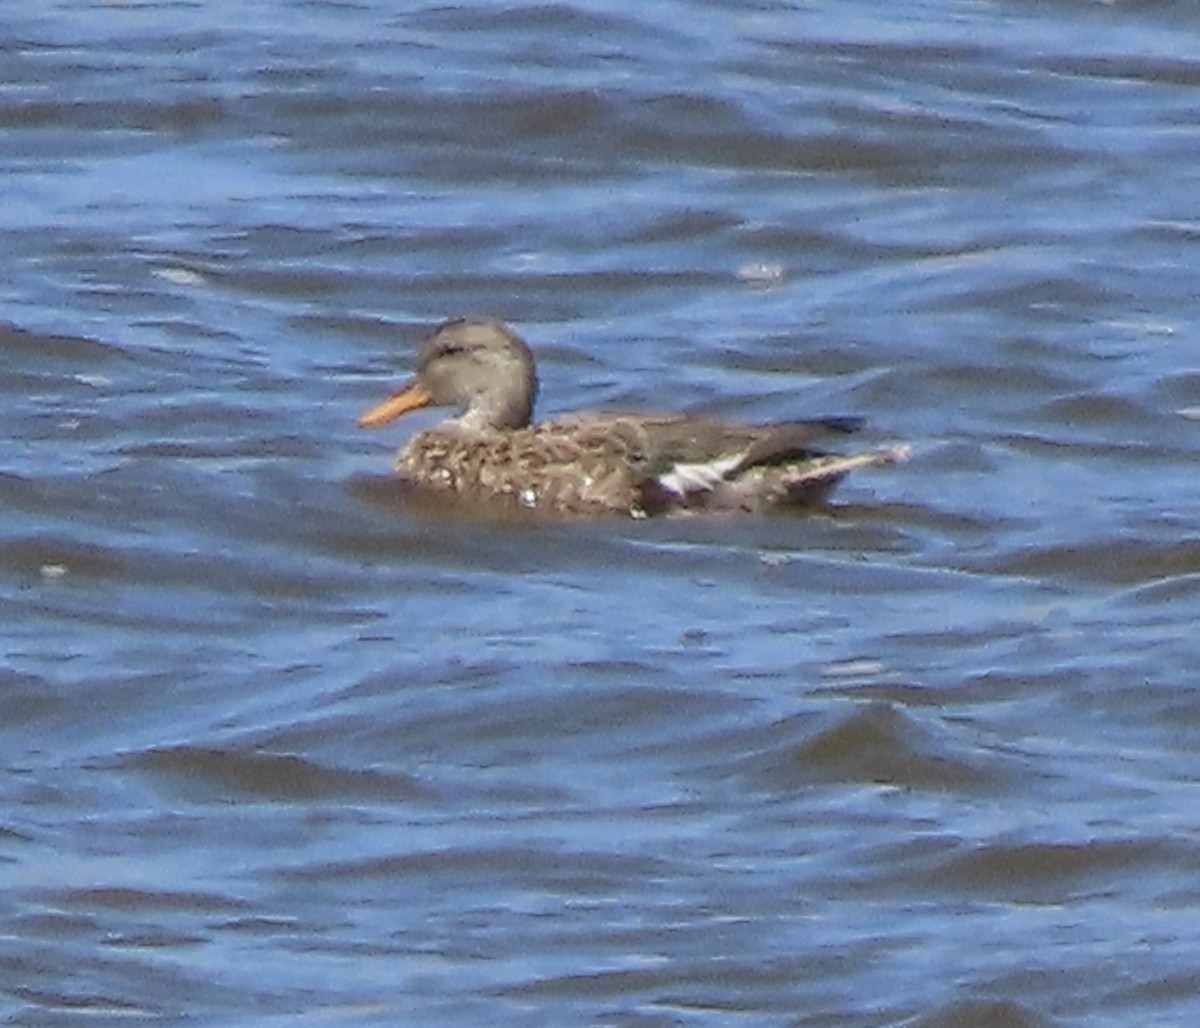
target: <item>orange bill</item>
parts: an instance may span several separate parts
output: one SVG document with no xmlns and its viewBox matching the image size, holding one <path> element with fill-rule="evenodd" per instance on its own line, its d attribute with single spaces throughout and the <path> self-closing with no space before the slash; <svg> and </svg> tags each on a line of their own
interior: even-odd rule
<svg viewBox="0 0 1200 1028">
<path fill-rule="evenodd" d="M 408 383 L 401 389 L 360 416 L 358 423 L 360 427 L 371 428 L 382 426 L 410 411 L 430 405 L 433 400 L 432 394 L 414 379 Z"/>
</svg>

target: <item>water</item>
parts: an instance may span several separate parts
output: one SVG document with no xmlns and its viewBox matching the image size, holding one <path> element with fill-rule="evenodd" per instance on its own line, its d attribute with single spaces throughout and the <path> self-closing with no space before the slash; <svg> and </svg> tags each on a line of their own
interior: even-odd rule
<svg viewBox="0 0 1200 1028">
<path fill-rule="evenodd" d="M 1197 620 L 1200 615 L 1200 518 L 1195 471 L 1200 400 L 1195 273 L 1200 18 L 1193 4 L 976 3 L 405 5 L 61 1 L 0 12 L 2 319 L 0 330 L 0 642 L 0 875 L 0 1014 L 6 1023 L 770 1025 L 1182 1025 L 1200 1014 Z M 857 473 L 828 512 L 804 518 L 555 525 L 448 516 L 400 496 L 386 472 L 405 431 L 361 433 L 354 418 L 404 374 L 428 325 L 462 311 L 507 318 L 540 353 L 543 414 L 588 407 L 668 408 L 763 420 L 818 413 L 866 413 L 871 440 L 912 443 L 908 465 Z"/>
</svg>

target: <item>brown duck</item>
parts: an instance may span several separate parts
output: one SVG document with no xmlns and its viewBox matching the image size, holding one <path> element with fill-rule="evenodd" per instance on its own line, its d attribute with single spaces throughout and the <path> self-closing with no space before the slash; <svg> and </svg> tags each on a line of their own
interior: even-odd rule
<svg viewBox="0 0 1200 1028">
<path fill-rule="evenodd" d="M 362 427 L 380 427 L 407 412 L 430 405 L 456 406 L 460 414 L 413 436 L 398 454 L 394 469 L 417 488 L 450 494 L 471 502 L 500 502 L 563 516 L 618 514 L 632 517 L 701 511 L 756 512 L 819 505 L 845 474 L 858 467 L 891 464 L 907 457 L 907 447 L 893 447 L 846 455 L 829 455 L 811 445 L 820 436 L 852 432 L 862 424 L 857 418 L 829 418 L 750 426 L 678 414 L 580 413 L 530 425 L 537 384 L 533 354 L 521 338 L 499 321 L 483 318 L 456 318 L 438 325 L 419 352 L 415 376 L 398 391 L 359 418 Z"/>
</svg>

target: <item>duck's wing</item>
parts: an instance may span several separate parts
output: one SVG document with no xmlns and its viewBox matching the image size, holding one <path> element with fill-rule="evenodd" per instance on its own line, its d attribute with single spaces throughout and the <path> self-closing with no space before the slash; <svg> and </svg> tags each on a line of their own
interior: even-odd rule
<svg viewBox="0 0 1200 1028">
<path fill-rule="evenodd" d="M 857 417 L 832 417 L 786 422 L 758 428 L 754 438 L 741 454 L 740 459 L 724 476 L 731 480 L 754 466 L 776 466 L 808 460 L 825 454 L 813 444 L 834 433 L 847 434 L 859 431 L 864 425 L 864 419 Z"/>
<path fill-rule="evenodd" d="M 894 463 L 907 457 L 907 448 L 893 447 L 846 455 L 831 454 L 815 445 L 825 436 L 855 432 L 864 424 L 861 418 L 841 417 L 786 422 L 767 426 L 741 425 L 687 418 L 649 419 L 641 424 L 646 452 L 635 470 L 647 510 L 760 510 L 784 506 L 809 506 L 822 502 L 845 474 L 856 468 Z"/>
</svg>

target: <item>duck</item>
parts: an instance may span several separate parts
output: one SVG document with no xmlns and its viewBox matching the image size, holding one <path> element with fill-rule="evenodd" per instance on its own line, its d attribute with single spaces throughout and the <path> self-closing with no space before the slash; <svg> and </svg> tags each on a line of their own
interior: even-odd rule
<svg viewBox="0 0 1200 1028">
<path fill-rule="evenodd" d="M 864 424 L 859 417 L 829 417 L 764 424 L 746 424 L 679 413 L 584 412 L 533 423 L 538 381 L 533 351 L 509 325 L 491 317 L 456 317 L 436 325 L 419 350 L 412 378 L 357 419 L 362 428 L 379 428 L 414 410 L 432 406 L 456 408 L 457 414 L 410 437 L 395 459 L 394 471 L 412 488 L 477 505 L 498 504 L 559 517 L 622 516 L 632 518 L 704 513 L 761 513 L 821 506 L 846 473 L 857 468 L 895 464 L 908 457 L 908 447 L 894 446 L 847 454 L 830 453 L 816 445 L 821 438 L 851 434 Z"/>
</svg>

